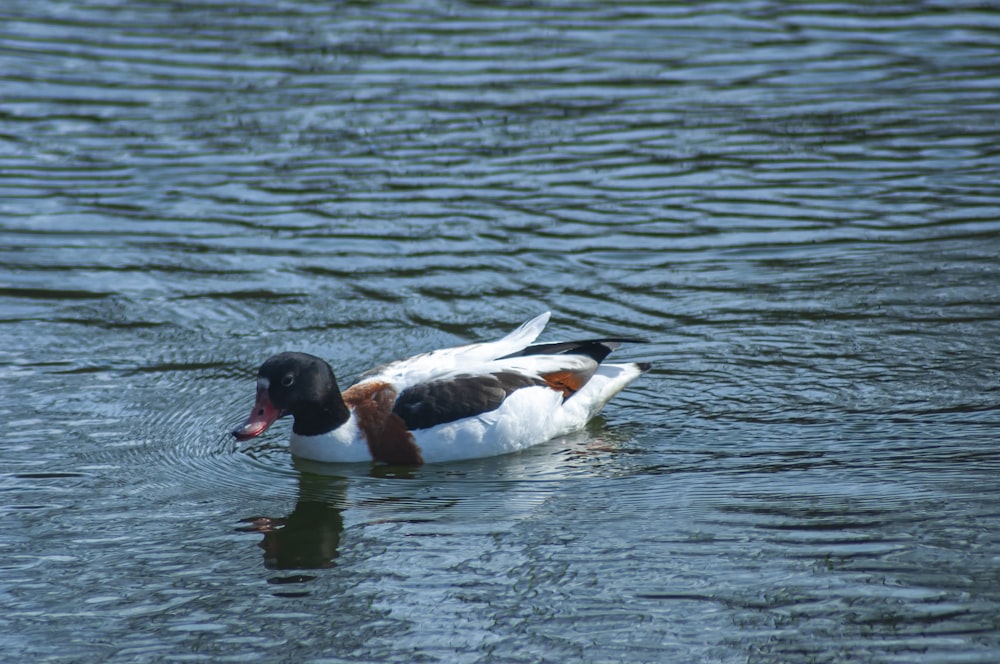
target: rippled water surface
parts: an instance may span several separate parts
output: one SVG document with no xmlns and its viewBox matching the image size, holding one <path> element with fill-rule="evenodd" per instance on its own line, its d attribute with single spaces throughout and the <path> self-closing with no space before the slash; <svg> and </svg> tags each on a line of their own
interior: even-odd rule
<svg viewBox="0 0 1000 664">
<path fill-rule="evenodd" d="M 0 497 L 0 646 L 17 661 L 558 662 L 997 662 L 1000 652 L 1000 9 L 995 2 L 348 2 L 6 0 L 0 19 Z M 250 408 L 256 366 L 271 353 L 294 348 L 329 357 L 344 382 L 380 362 L 436 347 L 496 336 L 547 308 L 555 315 L 546 337 L 639 335 L 651 340 L 617 353 L 655 366 L 583 432 L 514 456 L 414 469 L 302 464 L 286 453 L 287 424 L 242 445 L 225 434 Z"/>
</svg>

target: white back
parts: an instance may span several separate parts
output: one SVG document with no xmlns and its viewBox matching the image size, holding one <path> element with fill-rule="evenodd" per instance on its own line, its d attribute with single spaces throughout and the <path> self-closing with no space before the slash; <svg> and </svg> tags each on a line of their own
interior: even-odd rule
<svg viewBox="0 0 1000 664">
<path fill-rule="evenodd" d="M 550 317 L 550 311 L 544 313 L 524 323 L 511 333 L 496 341 L 477 343 L 432 351 L 384 365 L 364 374 L 360 382 L 377 381 L 390 383 L 400 392 L 413 385 L 431 381 L 459 372 L 464 374 L 475 373 L 478 368 L 499 358 L 522 350 L 534 341 L 544 329 Z M 511 358 L 524 360 L 528 358 Z"/>
</svg>

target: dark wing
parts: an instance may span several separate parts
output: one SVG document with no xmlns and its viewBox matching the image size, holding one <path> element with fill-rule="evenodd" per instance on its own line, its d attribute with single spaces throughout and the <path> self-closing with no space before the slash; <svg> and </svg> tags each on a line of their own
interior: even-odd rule
<svg viewBox="0 0 1000 664">
<path fill-rule="evenodd" d="M 504 359 L 534 355 L 584 355 L 600 363 L 615 349 L 622 343 L 645 343 L 643 339 L 627 338 L 607 338 L 598 339 L 535 344 L 499 359 Z"/>
<path fill-rule="evenodd" d="M 452 378 L 417 385 L 404 390 L 397 398 L 392 412 L 401 417 L 409 430 L 422 429 L 478 415 L 495 409 L 515 390 L 525 387 L 549 384 L 539 378 L 511 371 L 497 371 L 480 375 L 459 375 Z"/>
<path fill-rule="evenodd" d="M 476 375 L 459 375 L 406 388 L 398 397 L 392 411 L 401 418 L 410 430 L 423 429 L 474 416 L 497 409 L 514 390 L 531 386 L 546 386 L 561 393 L 566 400 L 586 384 L 596 371 L 598 365 L 621 343 L 643 341 L 630 338 L 607 338 L 588 340 L 535 344 L 496 360 L 536 356 L 543 362 L 546 356 L 581 356 L 577 359 L 534 375 L 527 375 L 514 370 L 502 370 Z"/>
</svg>

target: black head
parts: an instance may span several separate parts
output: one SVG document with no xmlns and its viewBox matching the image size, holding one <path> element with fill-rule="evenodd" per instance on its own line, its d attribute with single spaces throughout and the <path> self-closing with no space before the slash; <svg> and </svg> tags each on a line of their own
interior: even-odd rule
<svg viewBox="0 0 1000 664">
<path fill-rule="evenodd" d="M 272 403 L 287 413 L 295 414 L 305 408 L 310 408 L 325 401 L 332 390 L 339 395 L 339 389 L 332 369 L 328 363 L 319 357 L 303 353 L 286 352 L 270 357 L 258 370 L 258 386 L 266 389 Z"/>
<path fill-rule="evenodd" d="M 331 431 L 348 420 L 349 412 L 341 397 L 334 373 L 329 364 L 320 358 L 305 353 L 285 352 L 269 358 L 258 371 L 256 401 L 247 422 L 232 432 L 237 439 L 244 440 L 260 435 L 278 418 L 290 414 L 294 416 L 293 432 L 304 435 L 314 435 Z"/>
</svg>

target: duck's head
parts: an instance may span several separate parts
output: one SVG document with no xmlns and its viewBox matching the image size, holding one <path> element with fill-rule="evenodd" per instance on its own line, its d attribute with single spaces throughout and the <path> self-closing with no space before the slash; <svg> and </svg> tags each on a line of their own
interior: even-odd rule
<svg viewBox="0 0 1000 664">
<path fill-rule="evenodd" d="M 238 441 L 248 440 L 261 434 L 279 418 L 291 414 L 296 419 L 292 430 L 301 435 L 315 435 L 332 430 L 347 420 L 349 413 L 343 401 L 332 369 L 328 363 L 319 357 L 303 353 L 287 352 L 273 356 L 265 361 L 258 371 L 256 399 L 250 414 L 245 423 L 231 431 Z"/>
</svg>

